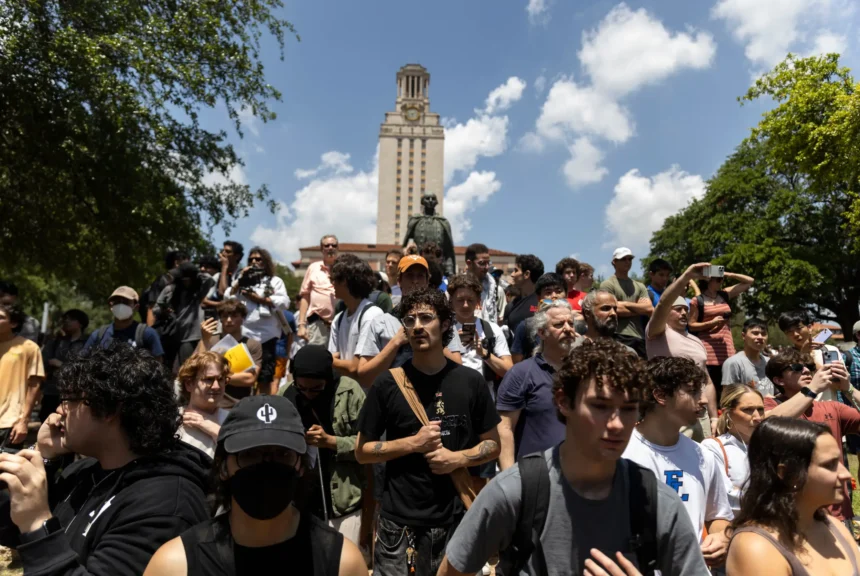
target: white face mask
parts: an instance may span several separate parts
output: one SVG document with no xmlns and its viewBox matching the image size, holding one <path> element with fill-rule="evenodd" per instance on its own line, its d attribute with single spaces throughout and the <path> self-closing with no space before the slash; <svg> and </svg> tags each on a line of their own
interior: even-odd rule
<svg viewBox="0 0 860 576">
<path fill-rule="evenodd" d="M 115 318 L 116 319 L 121 321 L 129 319 L 133 314 L 134 310 L 131 306 L 124 304 L 116 304 L 111 307 L 111 310 Z"/>
</svg>

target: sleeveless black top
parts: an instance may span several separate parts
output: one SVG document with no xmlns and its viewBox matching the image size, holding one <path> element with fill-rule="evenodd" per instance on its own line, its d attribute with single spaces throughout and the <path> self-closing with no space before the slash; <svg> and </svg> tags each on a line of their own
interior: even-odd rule
<svg viewBox="0 0 860 576">
<path fill-rule="evenodd" d="M 272 566 L 283 566 L 283 574 L 293 574 L 305 576 L 337 576 L 339 570 L 343 536 L 311 515 L 303 513 L 295 536 L 287 541 L 268 547 L 254 548 L 237 545 L 233 540 L 230 530 L 228 514 L 222 514 L 214 519 L 191 528 L 180 536 L 185 550 L 188 576 L 238 576 L 264 574 L 271 571 Z"/>
</svg>

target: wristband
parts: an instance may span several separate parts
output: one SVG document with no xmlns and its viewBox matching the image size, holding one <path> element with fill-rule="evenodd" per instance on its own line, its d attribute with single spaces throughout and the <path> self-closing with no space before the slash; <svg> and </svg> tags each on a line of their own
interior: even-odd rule
<svg viewBox="0 0 860 576">
<path fill-rule="evenodd" d="M 815 400 L 817 397 L 819 395 L 808 387 L 805 387 L 801 388 L 800 393 L 809 398 Z"/>
</svg>

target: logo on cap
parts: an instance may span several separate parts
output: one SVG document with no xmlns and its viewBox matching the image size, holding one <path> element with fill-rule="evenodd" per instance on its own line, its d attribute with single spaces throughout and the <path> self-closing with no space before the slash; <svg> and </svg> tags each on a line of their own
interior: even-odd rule
<svg viewBox="0 0 860 576">
<path fill-rule="evenodd" d="M 271 424 L 277 417 L 277 411 L 267 403 L 257 411 L 257 418 L 266 424 Z"/>
</svg>

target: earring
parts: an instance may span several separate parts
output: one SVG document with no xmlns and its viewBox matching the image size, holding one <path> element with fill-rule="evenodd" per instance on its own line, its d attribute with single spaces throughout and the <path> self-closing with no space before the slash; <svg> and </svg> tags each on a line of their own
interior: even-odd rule
<svg viewBox="0 0 860 576">
<path fill-rule="evenodd" d="M 726 427 L 727 430 L 731 430 L 732 426 L 732 420 L 729 418 L 727 418 Z"/>
</svg>

